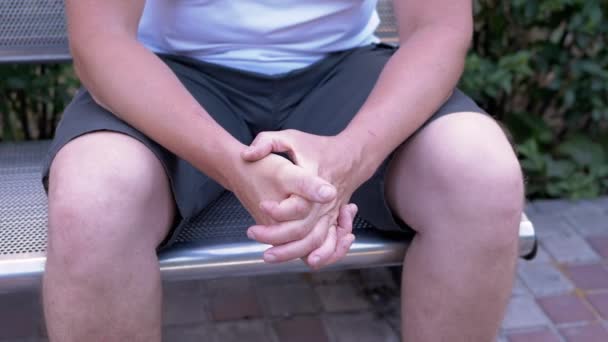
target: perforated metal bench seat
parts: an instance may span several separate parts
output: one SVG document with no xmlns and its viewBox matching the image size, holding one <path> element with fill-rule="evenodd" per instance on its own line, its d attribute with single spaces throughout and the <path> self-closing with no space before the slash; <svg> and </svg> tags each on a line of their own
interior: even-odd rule
<svg viewBox="0 0 608 342">
<path fill-rule="evenodd" d="M 49 142 L 30 142 L 15 144 L 0 143 L 0 292 L 39 286 L 45 259 L 47 216 L 47 201 L 40 181 L 39 168 Z M 298 261 L 277 265 L 267 265 L 262 262 L 261 255 L 266 246 L 248 240 L 244 231 L 253 221 L 232 195 L 226 194 L 189 224 L 179 237 L 176 245 L 159 255 L 163 279 L 206 278 L 252 274 L 307 271 L 302 262 Z M 27 62 L 51 62 L 66 61 L 70 59 L 66 38 L 63 0 L 0 0 L 0 63 Z M 361 220 L 357 220 L 355 231 L 357 239 L 346 258 L 330 268 L 358 268 L 401 264 L 409 240 L 407 236 L 382 233 Z M 389 0 L 379 0 L 378 8 L 382 23 L 376 33 L 384 42 L 397 43 L 397 30 Z M 532 224 L 524 217 L 521 222 L 519 251 L 521 256 L 529 255 L 535 249 L 535 238 Z"/>
<path fill-rule="evenodd" d="M 16 144 L 0 144 L 0 291 L 12 290 L 38 286 L 44 268 L 46 241 L 47 213 L 47 199 L 40 181 L 40 166 L 49 142 L 28 142 Z M 165 279 L 206 278 L 254 274 L 307 271 L 306 267 L 299 261 L 276 265 L 263 264 L 261 253 L 267 247 L 246 238 L 245 230 L 253 221 L 232 194 L 226 194 L 191 222 L 179 236 L 177 245 L 159 255 L 162 274 Z M 409 240 L 407 236 L 398 234 L 383 234 L 358 218 L 356 225 L 356 241 L 347 257 L 332 268 L 358 268 L 400 264 Z M 530 253 L 534 245 L 534 235 L 531 223 L 523 220 L 520 229 L 520 252 L 522 256 Z"/>
</svg>

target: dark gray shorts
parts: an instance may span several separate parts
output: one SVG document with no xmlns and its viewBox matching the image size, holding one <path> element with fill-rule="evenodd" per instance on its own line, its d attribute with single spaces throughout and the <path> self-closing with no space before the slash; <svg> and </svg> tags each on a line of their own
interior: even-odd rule
<svg viewBox="0 0 608 342">
<path fill-rule="evenodd" d="M 260 131 L 295 129 L 319 135 L 335 135 L 344 129 L 362 105 L 371 91 L 384 65 L 396 49 L 392 46 L 378 44 L 332 54 L 311 66 L 278 76 L 270 76 L 234 69 L 177 56 L 160 55 L 162 59 L 175 73 L 184 85 L 213 118 L 243 144 L 249 144 Z M 165 242 L 170 242 L 183 225 L 222 194 L 224 189 L 185 161 L 165 149 L 134 128 L 95 103 L 90 94 L 82 88 L 65 111 L 44 164 L 42 173 L 44 186 L 48 187 L 48 175 L 51 162 L 58 151 L 71 140 L 86 133 L 105 130 L 123 133 L 141 141 L 160 159 L 169 177 L 178 210 L 175 227 Z M 389 157 L 370 180 L 365 183 L 353 194 L 352 201 L 359 206 L 359 215 L 379 229 L 409 231 L 408 226 L 395 220 L 386 202 L 384 192 L 384 180 Z M 460 91 L 456 90 L 452 96 L 426 123 L 448 114 L 465 111 L 484 113 L 475 103 Z"/>
</svg>

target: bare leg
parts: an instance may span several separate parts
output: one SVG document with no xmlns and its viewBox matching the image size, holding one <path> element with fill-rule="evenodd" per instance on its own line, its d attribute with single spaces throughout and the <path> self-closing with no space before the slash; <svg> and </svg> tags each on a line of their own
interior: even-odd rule
<svg viewBox="0 0 608 342">
<path fill-rule="evenodd" d="M 485 342 L 494 341 L 511 292 L 517 253 L 518 225 L 523 204 L 523 182 L 518 162 L 507 140 L 498 125 L 490 119 L 475 113 L 458 113 L 443 117 L 430 124 L 399 151 L 390 168 L 387 189 L 388 200 L 394 210 L 418 232 L 405 258 L 402 287 L 402 335 L 405 342 L 438 342 L 442 341 Z"/>
<path fill-rule="evenodd" d="M 167 233 L 174 214 L 174 205 L 167 178 L 159 161 L 144 145 L 132 138 L 116 133 L 100 132 L 85 135 L 67 144 L 57 155 L 51 168 L 49 198 L 49 243 L 46 268 L 43 281 L 43 295 L 44 309 L 50 340 L 59 342 L 82 341 L 161 341 L 161 283 L 155 248 Z"/>
</svg>

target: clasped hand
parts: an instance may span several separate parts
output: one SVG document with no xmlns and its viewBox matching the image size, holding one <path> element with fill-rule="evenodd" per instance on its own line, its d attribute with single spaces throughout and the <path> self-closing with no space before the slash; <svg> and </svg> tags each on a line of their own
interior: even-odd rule
<svg viewBox="0 0 608 342">
<path fill-rule="evenodd" d="M 365 180 L 354 176 L 356 165 L 355 158 L 335 147 L 332 137 L 317 136 L 294 130 L 260 133 L 248 148 L 241 153 L 241 157 L 253 171 L 253 176 L 244 187 L 237 187 L 235 193 L 253 216 L 257 224 L 249 228 L 247 233 L 249 237 L 259 242 L 272 245 L 264 254 L 264 260 L 269 263 L 280 262 L 300 258 L 312 268 L 316 269 L 338 261 L 346 255 L 355 238 L 352 232 L 353 221 L 357 211 L 356 205 L 348 203 L 353 192 Z M 291 161 L 272 153 L 287 153 Z"/>
</svg>

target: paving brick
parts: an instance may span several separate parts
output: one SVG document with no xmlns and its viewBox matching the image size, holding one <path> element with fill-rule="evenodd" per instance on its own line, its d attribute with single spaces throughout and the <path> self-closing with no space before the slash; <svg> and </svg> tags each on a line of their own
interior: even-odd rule
<svg viewBox="0 0 608 342">
<path fill-rule="evenodd" d="M 207 309 L 206 299 L 203 294 L 195 295 L 187 295 L 174 294 L 167 296 L 166 295 L 163 301 L 163 324 L 168 325 L 183 324 L 190 323 L 205 322 L 209 320 Z"/>
<path fill-rule="evenodd" d="M 529 295 L 531 294 L 530 290 L 526 287 L 521 278 L 517 277 L 516 277 L 512 291 L 512 295 L 515 296 Z"/>
<path fill-rule="evenodd" d="M 319 272 L 315 272 L 310 274 L 311 280 L 313 284 L 320 285 L 326 285 L 331 284 L 353 282 L 356 278 L 355 271 L 323 271 L 323 270 Z"/>
<path fill-rule="evenodd" d="M 199 294 L 203 293 L 205 286 L 205 282 L 198 280 L 188 280 L 184 281 L 169 281 L 163 283 L 163 293 L 168 294 L 178 294 L 191 295 Z"/>
<path fill-rule="evenodd" d="M 587 294 L 587 298 L 592 305 L 596 309 L 603 319 L 608 320 L 608 292 L 603 292 L 601 293 L 597 293 Z"/>
<path fill-rule="evenodd" d="M 515 329 L 535 327 L 548 326 L 550 321 L 532 297 L 524 296 L 517 297 L 512 297 L 508 306 L 506 314 L 502 324 L 503 329 Z"/>
<path fill-rule="evenodd" d="M 364 296 L 370 303 L 376 313 L 390 316 L 394 315 L 399 317 L 392 312 L 395 303 L 399 307 L 400 297 L 400 290 L 399 285 L 395 279 L 395 276 L 399 277 L 400 273 L 400 267 L 392 268 L 384 267 L 382 268 L 377 268 L 360 270 L 359 277 L 359 286 Z"/>
<path fill-rule="evenodd" d="M 207 299 L 200 282 L 194 281 L 188 281 L 184 282 L 177 282 L 165 284 L 163 290 L 163 325 L 175 325 L 191 323 L 201 323 L 209 320 L 207 309 Z"/>
<path fill-rule="evenodd" d="M 331 314 L 324 317 L 324 321 L 332 341 L 337 342 L 349 342 L 353 341 L 368 342 L 398 342 L 399 338 L 386 321 L 378 318 L 372 314 L 367 312 L 362 313 L 342 314 Z"/>
<path fill-rule="evenodd" d="M 567 294 L 563 295 L 539 298 L 538 297 L 537 301 L 546 314 L 556 324 L 577 322 L 584 321 L 590 321 L 595 319 L 595 315 L 591 312 L 589 308 L 580 298 L 573 294 Z"/>
<path fill-rule="evenodd" d="M 38 292 L 30 291 L 12 293 L 0 295 L 0 339 L 35 338 L 39 336 L 40 322 L 42 316 L 41 311 L 40 297 Z"/>
<path fill-rule="evenodd" d="M 212 280 L 206 283 L 209 298 L 208 300 L 212 319 L 219 321 L 226 320 L 248 319 L 261 317 L 262 313 L 255 290 L 249 278 L 240 277 L 238 278 L 232 278 Z"/>
<path fill-rule="evenodd" d="M 541 213 L 560 213 L 571 208 L 574 202 L 568 200 L 562 199 L 554 199 L 552 200 L 537 200 L 533 202 L 533 204 L 536 210 Z"/>
<path fill-rule="evenodd" d="M 569 223 L 563 216 L 559 215 L 536 214 L 529 217 L 535 228 L 535 231 L 539 238 L 543 238 L 552 235 L 570 231 L 573 227 L 570 227 Z"/>
<path fill-rule="evenodd" d="M 545 329 L 522 332 L 507 333 L 507 341 L 512 342 L 561 342 L 560 338 L 553 332 L 551 330 L 544 328 Z"/>
<path fill-rule="evenodd" d="M 163 328 L 163 342 L 199 342 L 203 341 L 208 342 L 223 342 L 216 339 L 214 332 L 214 327 L 210 325 L 195 324 L 197 325 L 186 325 L 166 327 Z"/>
<path fill-rule="evenodd" d="M 608 341 L 608 332 L 605 327 L 597 323 L 593 323 L 595 324 L 591 324 L 580 326 L 566 327 L 559 329 L 560 332 L 565 338 L 568 342 L 604 342 Z"/>
<path fill-rule="evenodd" d="M 584 290 L 608 289 L 608 271 L 604 265 L 600 264 L 589 264 L 585 265 L 573 265 L 566 268 L 567 273 L 576 286 Z"/>
<path fill-rule="evenodd" d="M 608 211 L 608 198 L 599 198 L 601 199 L 572 201 L 567 199 L 547 200 L 537 200 L 530 203 L 531 215 L 571 215 L 569 214 L 575 215 L 596 214 Z M 528 209 L 528 204 L 525 208 Z"/>
<path fill-rule="evenodd" d="M 606 236 L 600 236 L 588 237 L 587 240 L 588 242 L 597 253 L 603 258 L 608 259 L 608 235 Z"/>
<path fill-rule="evenodd" d="M 244 320 L 246 321 L 226 322 L 220 323 L 216 325 L 216 333 L 217 341 L 224 342 L 240 342 L 244 341 L 251 342 L 270 342 L 277 341 L 271 326 L 262 320 Z"/>
<path fill-rule="evenodd" d="M 396 282 L 392 272 L 397 271 L 400 266 L 395 267 L 377 267 L 358 270 L 358 274 L 360 278 L 363 287 L 385 287 L 398 290 L 399 286 Z"/>
<path fill-rule="evenodd" d="M 588 213 L 586 214 L 572 214 L 566 215 L 566 217 L 572 227 L 574 227 L 581 235 L 586 236 L 608 236 L 608 213 Z"/>
<path fill-rule="evenodd" d="M 496 342 L 508 342 L 507 338 L 505 336 L 499 335 L 498 337 L 497 335 Z"/>
<path fill-rule="evenodd" d="M 254 282 L 256 286 L 260 287 L 263 286 L 286 285 L 297 284 L 311 284 L 310 275 L 305 273 L 281 273 L 277 274 L 258 276 L 249 279 Z"/>
<path fill-rule="evenodd" d="M 211 316 L 214 320 L 219 321 L 229 320 L 248 319 L 260 317 L 263 315 L 256 297 L 252 290 L 251 293 L 237 293 L 230 295 L 214 297 L 210 299 L 210 308 Z"/>
<path fill-rule="evenodd" d="M 317 294 L 319 295 L 323 307 L 326 311 L 331 312 L 352 311 L 370 309 L 370 304 L 368 300 L 364 298 L 360 290 L 353 285 L 353 283 L 338 283 L 331 285 L 321 285 L 316 287 Z"/>
<path fill-rule="evenodd" d="M 536 207 L 533 202 L 527 202 L 525 203 L 524 212 L 529 216 L 538 213 L 538 209 Z"/>
<path fill-rule="evenodd" d="M 604 196 L 598 198 L 589 200 L 590 202 L 599 207 L 605 212 L 608 212 L 608 196 Z"/>
<path fill-rule="evenodd" d="M 321 303 L 317 295 L 312 286 L 306 283 L 302 284 L 298 283 L 284 285 L 258 286 L 257 290 L 259 301 L 266 316 L 285 316 L 308 313 L 315 313 L 321 311 Z"/>
<path fill-rule="evenodd" d="M 596 201 L 590 200 L 579 200 L 572 203 L 564 212 L 564 214 L 571 215 L 584 215 L 591 214 L 589 215 L 597 214 L 601 214 L 605 212 L 604 208 Z"/>
<path fill-rule="evenodd" d="M 571 229 L 557 232 L 553 234 L 545 236 L 540 238 L 540 243 L 555 260 L 561 263 L 570 263 L 593 262 L 601 260 L 599 256 L 591 247 L 584 238 Z"/>
<path fill-rule="evenodd" d="M 311 316 L 299 316 L 280 320 L 274 322 L 273 327 L 280 342 L 329 342 L 328 335 L 322 322 L 319 318 Z"/>
<path fill-rule="evenodd" d="M 531 291 L 535 296 L 547 296 L 565 293 L 573 290 L 574 286 L 571 281 L 564 276 L 554 264 L 550 263 L 521 263 L 518 268 L 518 273 L 524 283 Z"/>
<path fill-rule="evenodd" d="M 537 253 L 534 258 L 535 259 L 529 260 L 525 260 L 521 259 L 520 258 L 519 263 L 547 263 L 556 261 L 549 255 L 549 254 L 545 249 L 543 246 L 539 245 L 537 248 Z"/>
</svg>

